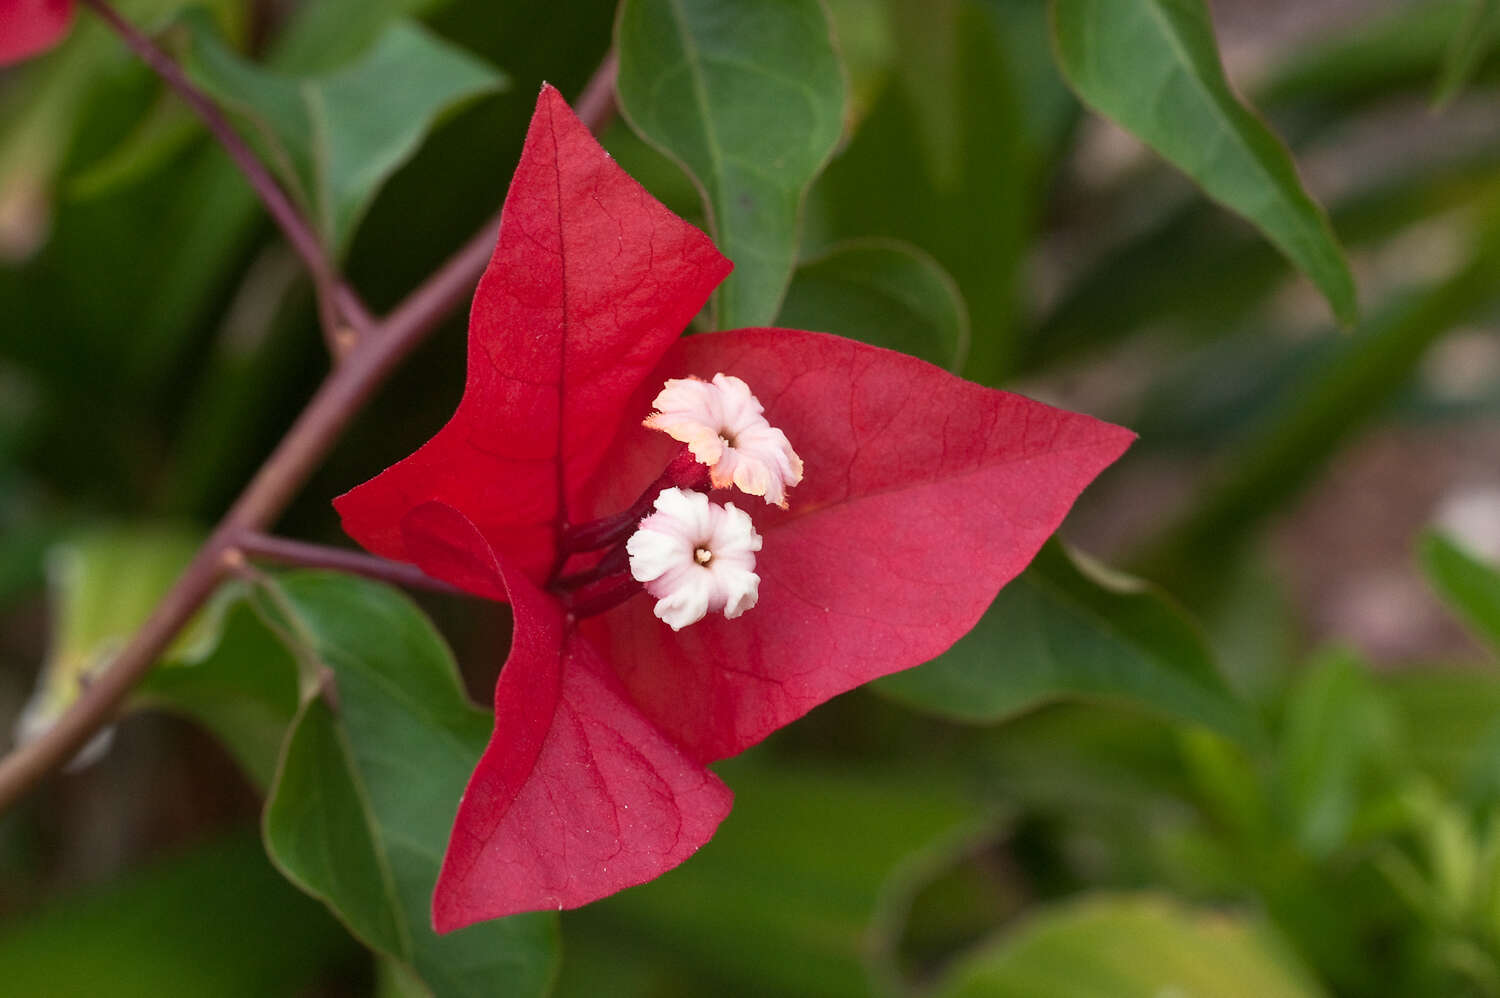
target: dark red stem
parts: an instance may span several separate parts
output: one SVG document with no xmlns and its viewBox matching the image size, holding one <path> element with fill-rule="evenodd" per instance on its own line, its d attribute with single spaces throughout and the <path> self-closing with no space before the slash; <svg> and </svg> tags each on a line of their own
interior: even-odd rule
<svg viewBox="0 0 1500 998">
<path fill-rule="evenodd" d="M 710 480 L 709 468 L 698 461 L 684 444 L 660 477 L 644 490 L 638 499 L 625 511 L 584 524 L 565 526 L 559 543 L 564 556 L 597 550 L 614 545 L 634 532 L 640 521 L 651 512 L 655 500 L 663 490 L 675 487 L 691 491 L 707 488 Z"/>
<path fill-rule="evenodd" d="M 590 586 L 559 595 L 569 614 L 576 619 L 588 617 L 603 613 L 626 602 L 642 591 L 642 584 L 626 573 L 604 578 Z"/>
<path fill-rule="evenodd" d="M 349 347 L 340 335 L 347 324 L 357 333 L 364 334 L 374 326 L 376 321 L 358 295 L 343 282 L 330 260 L 322 242 L 271 175 L 223 115 L 218 106 L 189 80 L 181 68 L 143 33 L 125 19 L 105 0 L 80 0 L 108 24 L 137 55 L 195 111 L 241 171 L 312 276 L 319 301 L 320 317 L 332 350 L 340 357 Z"/>
<path fill-rule="evenodd" d="M 285 565 L 336 570 L 412 588 L 416 588 L 456 595 L 464 595 L 463 591 L 427 575 L 414 565 L 393 561 L 356 551 L 282 538 L 254 531 L 241 531 L 230 540 L 230 550 L 238 550 L 251 559 Z"/>
</svg>

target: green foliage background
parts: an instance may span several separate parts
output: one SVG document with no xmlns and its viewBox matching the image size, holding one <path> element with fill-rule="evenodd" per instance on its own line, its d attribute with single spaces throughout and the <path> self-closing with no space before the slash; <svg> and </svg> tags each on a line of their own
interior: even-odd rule
<svg viewBox="0 0 1500 998">
<path fill-rule="evenodd" d="M 1136 428 L 1142 439 L 968 636 L 937 661 L 836 700 L 720 770 L 737 793 L 734 813 L 702 853 L 658 881 L 562 916 L 531 914 L 435 938 L 425 906 L 458 794 L 489 730 L 484 704 L 509 638 L 505 610 L 319 573 L 268 575 L 227 586 L 176 643 L 135 698 L 102 762 L 51 783 L 0 820 L 0 966 L 19 993 L 1108 996 L 1500 995 L 1500 573 L 1480 525 L 1499 522 L 1497 309 L 1500 304 L 1500 6 L 1487 0 L 1307 4 L 1316 34 L 1246 29 L 1248 4 L 1174 0 L 325 0 L 311 2 L 120 0 L 232 114 L 378 310 L 396 303 L 499 206 L 541 81 L 575 97 L 612 44 L 618 48 L 620 113 L 601 140 L 658 197 L 711 232 L 738 267 L 699 325 L 784 324 L 863 339 Z M 308 282 L 232 166 L 183 108 L 85 11 L 61 48 L 0 78 L 0 719 L 55 716 L 128 635 L 287 426 L 327 366 Z M 462 322 L 455 317 L 380 392 L 278 526 L 282 534 L 339 543 L 329 499 L 422 443 L 450 412 L 461 386 Z M 1380 508 L 1407 509 L 1395 571 L 1426 585 L 1376 609 L 1399 620 L 1424 597 L 1430 628 L 1395 654 L 1333 612 L 1334 589 L 1371 565 L 1296 523 L 1321 502 L 1372 551 L 1391 542 Z M 1392 441 L 1410 476 L 1375 504 L 1348 500 L 1336 482 L 1373 441 Z M 1448 438 L 1478 440 L 1479 460 L 1455 468 L 1423 460 Z M 1472 483 L 1467 516 L 1424 531 L 1440 496 Z M 338 710 L 316 693 L 333 676 Z"/>
</svg>

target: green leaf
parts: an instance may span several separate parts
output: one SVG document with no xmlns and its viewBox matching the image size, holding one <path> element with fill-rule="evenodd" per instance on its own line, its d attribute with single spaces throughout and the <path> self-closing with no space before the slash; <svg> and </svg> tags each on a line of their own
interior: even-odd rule
<svg viewBox="0 0 1500 998">
<path fill-rule="evenodd" d="M 622 113 L 642 136 L 681 163 L 703 190 L 718 247 L 736 266 L 716 294 L 716 328 L 766 325 L 775 317 L 795 264 L 803 196 L 841 137 L 846 90 L 826 13 L 818 0 L 750 0 L 729 4 L 714 0 L 623 0 L 615 27 L 619 55 L 618 96 Z"/>
<path fill-rule="evenodd" d="M 418 18 L 450 5 L 452 0 L 322 0 L 314 4 L 299 5 L 288 13 L 288 26 L 274 41 L 270 62 L 279 68 L 300 75 L 329 71 L 355 59 L 372 45 L 390 24 L 402 18 Z"/>
<path fill-rule="evenodd" d="M 968 315 L 955 282 L 934 259 L 914 247 L 894 240 L 867 239 L 839 244 L 818 258 L 802 264 L 796 272 L 777 321 L 780 326 L 834 333 L 916 356 L 953 371 L 960 370 L 969 343 Z"/>
<path fill-rule="evenodd" d="M 1314 662 L 1288 698 L 1274 774 L 1274 785 L 1288 831 L 1302 848 L 1315 857 L 1326 858 L 1358 836 L 1363 826 L 1362 817 L 1377 812 L 1386 795 L 1394 792 L 1396 767 L 1405 761 L 1394 712 L 1377 690 L 1361 660 L 1349 653 L 1335 651 Z"/>
<path fill-rule="evenodd" d="M 323 76 L 288 77 L 247 61 L 224 46 L 201 15 L 184 18 L 192 35 L 185 66 L 196 83 L 247 121 L 274 168 L 309 213 L 320 234 L 340 253 L 383 182 L 413 154 L 436 119 L 461 101 L 502 88 L 505 78 L 484 63 L 411 22 L 394 21 L 358 60 Z"/>
<path fill-rule="evenodd" d="M 77 533 L 52 548 L 46 557 L 51 598 L 52 636 L 36 690 L 19 723 L 22 740 L 34 737 L 51 726 L 74 702 L 90 679 L 108 666 L 114 655 L 134 634 L 195 552 L 197 539 L 190 531 L 168 526 L 145 527 L 137 525 L 90 528 Z M 107 738 L 90 743 L 93 750 L 100 751 L 107 743 Z M 91 748 L 86 748 L 79 756 L 87 759 Z"/>
<path fill-rule="evenodd" d="M 1470 9 L 1459 29 L 1453 33 L 1444 56 L 1442 69 L 1433 101 L 1440 105 L 1451 101 L 1463 89 L 1500 35 L 1500 0 L 1470 0 Z"/>
<path fill-rule="evenodd" d="M 283 743 L 298 708 L 298 674 L 296 662 L 253 605 L 251 594 L 243 585 L 233 584 L 218 592 L 190 640 L 157 665 L 133 695 L 132 706 L 174 712 L 198 722 L 219 738 L 259 788 L 270 786 Z"/>
<path fill-rule="evenodd" d="M 934 662 L 879 680 L 875 688 L 905 703 L 957 720 L 975 723 L 995 722 L 1059 699 L 1101 700 L 1131 706 L 1174 720 L 1202 725 L 1245 743 L 1258 736 L 1251 714 L 1226 686 L 1199 631 L 1173 604 L 1145 583 L 1094 567 L 1053 541 L 1043 548 L 1026 572 L 1006 586 L 972 631 Z"/>
<path fill-rule="evenodd" d="M 131 131 L 113 150 L 68 179 L 67 188 L 69 196 L 80 199 L 94 198 L 114 193 L 153 173 L 187 148 L 199 134 L 200 122 L 175 92 L 163 91 Z"/>
<path fill-rule="evenodd" d="M 892 33 L 903 39 L 921 26 L 921 49 L 898 45 L 895 65 L 873 106 L 815 186 L 809 200 L 809 238 L 829 243 L 875 236 L 904 240 L 931 254 L 959 284 L 974 331 L 964 373 L 979 382 L 997 383 L 1010 371 L 1021 269 L 1041 204 L 1047 168 L 1076 104 L 1045 58 L 1045 11 L 1034 4 L 904 0 L 892 8 Z M 934 86 L 955 97 L 951 104 L 932 99 Z"/>
<path fill-rule="evenodd" d="M 933 993 L 938 998 L 1159 998 L 1170 995 L 1198 998 L 1312 998 L 1323 993 L 1263 928 L 1248 918 L 1214 910 L 1197 910 L 1162 895 L 1099 895 L 1050 907 L 1002 940 L 964 960 Z"/>
<path fill-rule="evenodd" d="M 508 995 L 542 995 L 548 989 L 556 966 L 556 916 L 537 914 L 492 921 L 440 937 L 431 930 L 430 898 L 459 798 L 490 733 L 491 717 L 466 700 L 449 650 L 420 611 L 393 589 L 367 581 L 324 572 L 287 576 L 279 590 L 285 627 L 310 665 L 326 672 L 327 692 L 306 702 L 294 725 L 267 803 L 264 829 L 268 851 L 285 874 L 306 891 L 326 901 L 362 940 L 406 965 L 436 994 L 490 995 L 501 980 Z"/>
<path fill-rule="evenodd" d="M 1454 609 L 1492 649 L 1500 656 L 1500 571 L 1470 554 L 1448 537 L 1436 532 L 1427 532 L 1420 541 L 1420 557 L 1429 581 L 1448 605 Z"/>
<path fill-rule="evenodd" d="M 1211 197 L 1248 219 L 1300 268 L 1323 293 L 1341 323 L 1353 324 L 1358 312 L 1353 278 L 1326 216 L 1302 187 L 1289 153 L 1261 120 L 1233 94 L 1222 70 L 1209 13 L 1202 0 L 1053 0 L 1051 8 L 1059 67 L 1082 100 L 1127 129 L 1192 178 Z"/>
<path fill-rule="evenodd" d="M 0 925 L 0 965 L 5 968 L 5 992 L 14 995 L 106 995 L 110 998 L 239 998 L 320 993 L 329 979 L 360 959 L 360 949 L 319 906 L 298 894 L 270 866 L 259 843 L 250 835 L 238 834 L 141 870 L 86 894 L 59 898 L 38 911 Z"/>
</svg>

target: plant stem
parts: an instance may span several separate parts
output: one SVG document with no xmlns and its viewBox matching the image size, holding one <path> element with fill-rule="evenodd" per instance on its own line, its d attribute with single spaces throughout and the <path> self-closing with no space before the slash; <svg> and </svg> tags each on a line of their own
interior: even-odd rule
<svg viewBox="0 0 1500 998">
<path fill-rule="evenodd" d="M 180 67 L 147 36 L 126 20 L 105 0 L 82 0 L 169 86 L 197 113 L 243 174 L 310 273 L 316 290 L 320 321 L 331 352 L 337 360 L 349 350 L 349 341 L 371 330 L 376 322 L 363 301 L 342 279 L 329 258 L 324 245 L 262 163 L 226 119 L 216 104 L 190 81 Z"/>
<path fill-rule="evenodd" d="M 427 575 L 415 566 L 355 551 L 278 537 L 254 531 L 242 531 L 233 537 L 226 551 L 239 551 L 251 559 L 286 565 L 336 570 L 408 587 L 456 595 L 464 595 L 463 591 Z"/>
<path fill-rule="evenodd" d="M 455 307 L 467 297 L 490 259 L 499 224 L 497 216 L 439 269 L 355 344 L 344 363 L 336 366 L 217 527 L 132 639 L 91 683 L 50 730 L 0 759 L 0 813 L 49 773 L 68 761 L 95 732 L 112 719 L 132 688 L 143 678 L 169 643 L 241 558 L 235 543 L 249 532 L 263 530 L 281 513 L 357 411 L 407 354 Z M 596 95 L 580 118 L 596 133 L 613 110 L 613 100 L 606 98 L 613 79 L 613 57 L 607 57 L 584 92 Z M 100 0 L 83 0 L 100 9 Z"/>
</svg>

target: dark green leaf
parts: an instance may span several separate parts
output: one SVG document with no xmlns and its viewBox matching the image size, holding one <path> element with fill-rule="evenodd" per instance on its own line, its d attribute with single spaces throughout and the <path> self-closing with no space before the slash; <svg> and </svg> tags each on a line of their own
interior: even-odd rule
<svg viewBox="0 0 1500 998">
<path fill-rule="evenodd" d="M 1450 101 L 1462 90 L 1500 35 L 1500 0 L 1470 0 L 1470 11 L 1460 28 L 1452 36 L 1443 63 L 1443 67 L 1434 100 L 1440 104 Z"/>
<path fill-rule="evenodd" d="M 81 172 L 69 178 L 67 187 L 70 197 L 85 199 L 113 193 L 151 174 L 189 146 L 199 134 L 200 122 L 175 93 L 164 91 L 123 141 L 104 157 L 90 164 Z"/>
<path fill-rule="evenodd" d="M 218 593 L 188 643 L 180 645 L 148 675 L 133 697 L 132 706 L 167 710 L 196 720 L 220 739 L 258 787 L 266 788 L 272 780 L 283 743 L 298 707 L 298 664 L 254 608 L 244 587 L 235 584 Z"/>
<path fill-rule="evenodd" d="M 281 75 L 245 60 L 224 46 L 201 17 L 187 18 L 193 38 L 185 65 L 198 84 L 245 119 L 273 165 L 310 214 L 317 228 L 330 245 L 341 252 L 380 186 L 414 152 L 435 119 L 461 101 L 502 87 L 505 78 L 477 59 L 410 22 L 392 22 L 360 59 L 325 75 L 303 78 Z"/>
<path fill-rule="evenodd" d="M 392 23 L 403 18 L 416 18 L 448 6 L 452 0 L 321 0 L 317 3 L 300 5 L 290 12 L 288 26 L 275 41 L 270 62 L 281 70 L 299 75 L 328 72 L 353 60 L 369 49 Z"/>
<path fill-rule="evenodd" d="M 403 596 L 384 586 L 346 576 L 308 572 L 287 577 L 279 592 L 285 624 L 316 668 L 324 669 L 330 693 L 307 702 L 295 723 L 269 797 L 265 819 L 266 844 L 276 862 L 295 883 L 327 902 L 366 943 L 403 962 L 438 995 L 490 995 L 502 981 L 507 995 L 545 994 L 556 968 L 555 916 L 537 914 L 492 921 L 440 937 L 430 929 L 430 899 L 458 800 L 489 735 L 492 719 L 465 698 L 451 655 L 425 617 Z"/>
<path fill-rule="evenodd" d="M 1255 725 L 1245 706 L 1228 690 L 1197 628 L 1158 592 L 1138 580 L 1103 572 L 1074 558 L 1056 541 L 1049 543 L 1022 575 L 1005 587 L 973 630 L 935 661 L 879 681 L 876 688 L 900 700 L 954 719 L 977 723 L 994 722 L 1058 699 L 1096 699 L 1132 706 L 1176 720 L 1203 725 L 1242 742 L 1255 739 Z"/>
<path fill-rule="evenodd" d="M 975 380 L 994 384 L 1010 371 L 1021 265 L 1042 198 L 1044 171 L 1076 106 L 1047 61 L 1035 59 L 1047 43 L 1041 7 L 1029 4 L 904 0 L 894 8 L 894 31 L 904 39 L 919 24 L 924 43 L 920 50 L 903 44 L 896 47 L 896 65 L 874 105 L 860 122 L 849 144 L 832 162 L 810 196 L 810 232 L 824 243 L 875 236 L 902 239 L 933 255 L 959 284 L 974 331 L 964 373 Z M 951 105 L 931 99 L 934 86 L 956 96 Z M 923 74 L 936 63 L 941 83 Z"/>
<path fill-rule="evenodd" d="M 238 835 L 138 872 L 89 895 L 63 898 L 21 920 L 0 926 L 0 966 L 4 966 L 5 992 L 17 996 L 97 995 L 112 998 L 239 998 L 322 993 L 319 985 L 360 958 L 360 950 L 324 911 L 290 887 L 270 866 L 258 841 L 248 835 Z"/>
<path fill-rule="evenodd" d="M 817 259 L 802 264 L 796 272 L 777 321 L 780 326 L 835 333 L 886 348 L 907 353 L 957 372 L 968 348 L 968 318 L 961 295 L 951 277 L 928 255 L 899 241 L 870 239 L 839 244 Z"/>
<path fill-rule="evenodd" d="M 1496 653 L 1500 656 L 1500 571 L 1475 557 L 1448 538 L 1436 532 L 1430 532 L 1422 538 L 1420 550 L 1422 563 L 1430 582 L 1444 599 Z"/>
<path fill-rule="evenodd" d="M 736 266 L 717 293 L 716 326 L 727 328 L 768 324 L 775 316 L 795 264 L 803 196 L 827 160 L 841 134 L 846 92 L 826 13 L 818 0 L 745 0 L 731 4 L 712 0 L 623 0 L 615 29 L 619 56 L 618 97 L 623 114 L 646 139 L 682 163 L 703 190 L 718 247 Z"/>
<path fill-rule="evenodd" d="M 1259 118 L 1234 95 L 1223 73 L 1208 11 L 1201 0 L 1052 0 L 1052 14 L 1059 65 L 1083 101 L 1119 123 L 1192 178 L 1211 197 L 1250 220 L 1320 288 L 1341 323 L 1352 324 L 1358 315 L 1354 284 L 1342 251 L 1323 212 L 1303 189 L 1290 155 Z"/>
<path fill-rule="evenodd" d="M 1163 895 L 1099 895 L 1051 907 L 1006 937 L 963 961 L 934 993 L 937 998 L 1155 998 L 1172 995 L 1196 998 L 1312 998 L 1323 993 L 1263 928 L 1247 918 L 1212 910 L 1195 910 Z"/>
</svg>

